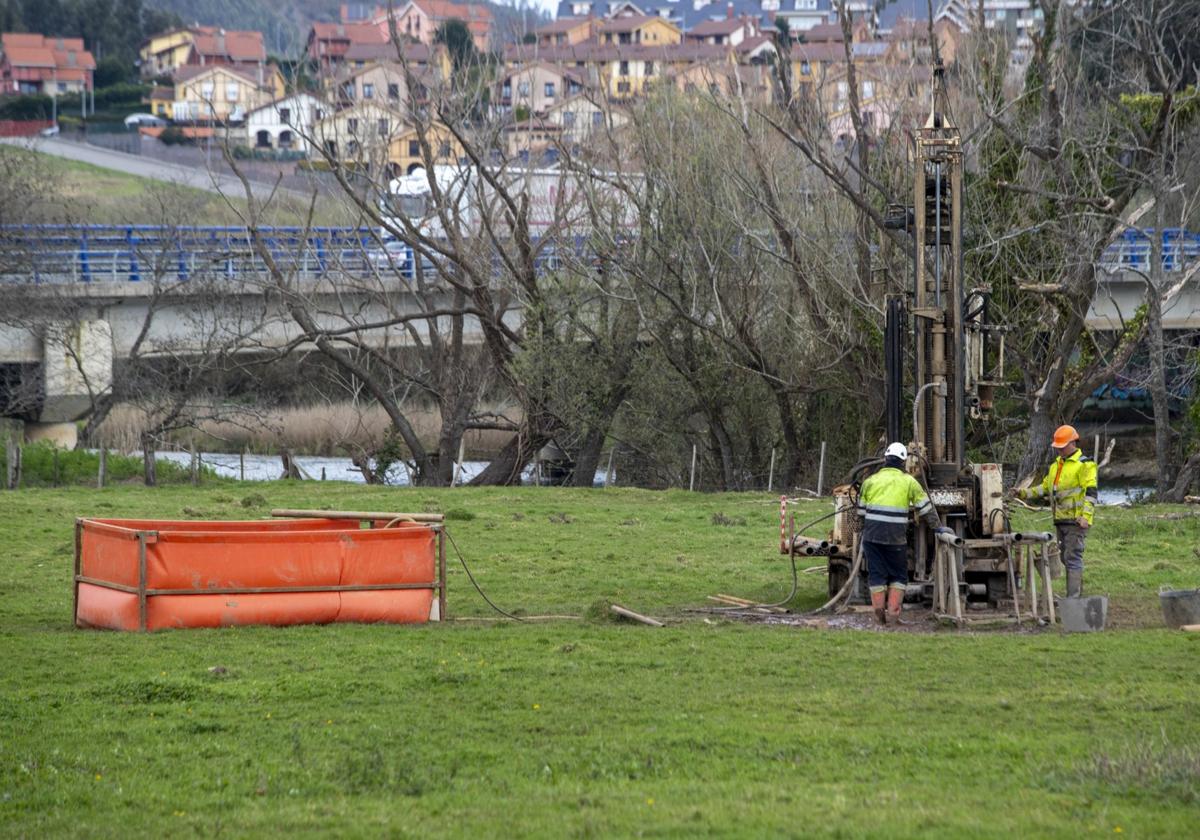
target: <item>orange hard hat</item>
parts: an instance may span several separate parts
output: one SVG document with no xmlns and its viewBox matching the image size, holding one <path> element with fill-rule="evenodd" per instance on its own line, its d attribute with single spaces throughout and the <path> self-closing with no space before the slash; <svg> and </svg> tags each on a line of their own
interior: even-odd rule
<svg viewBox="0 0 1200 840">
<path fill-rule="evenodd" d="M 1054 431 L 1052 447 L 1057 448 L 1061 448 L 1066 446 L 1071 442 L 1079 440 L 1080 437 L 1076 429 L 1070 425 L 1062 425 Z"/>
</svg>

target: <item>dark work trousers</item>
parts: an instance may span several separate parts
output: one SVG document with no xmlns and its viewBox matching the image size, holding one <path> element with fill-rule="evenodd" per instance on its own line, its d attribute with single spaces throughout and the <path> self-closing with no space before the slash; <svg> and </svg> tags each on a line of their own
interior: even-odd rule
<svg viewBox="0 0 1200 840">
<path fill-rule="evenodd" d="M 889 587 L 903 588 L 908 579 L 907 568 L 907 544 L 894 545 L 863 541 L 863 552 L 868 568 L 868 586 L 873 590 Z"/>
<path fill-rule="evenodd" d="M 1062 562 L 1068 570 L 1083 570 L 1083 560 L 1087 531 L 1073 521 L 1055 523 L 1056 534 Z"/>
</svg>

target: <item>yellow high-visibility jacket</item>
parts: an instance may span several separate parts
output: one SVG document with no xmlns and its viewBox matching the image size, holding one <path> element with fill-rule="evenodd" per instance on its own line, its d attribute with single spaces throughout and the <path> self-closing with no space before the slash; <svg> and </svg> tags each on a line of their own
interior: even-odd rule
<svg viewBox="0 0 1200 840">
<path fill-rule="evenodd" d="M 1097 465 L 1092 459 L 1084 455 L 1081 450 L 1077 450 L 1066 458 L 1059 457 L 1054 460 L 1042 482 L 1029 488 L 1025 497 L 1032 499 L 1048 498 L 1051 502 L 1055 522 L 1073 522 L 1082 516 L 1090 525 L 1094 519 L 1094 509 L 1098 493 L 1097 476 Z"/>
<path fill-rule="evenodd" d="M 933 505 L 918 481 L 906 472 L 892 467 L 884 467 L 873 474 L 863 482 L 857 504 L 857 513 L 864 518 L 863 541 L 883 544 L 902 545 L 906 543 L 911 510 L 915 509 L 931 528 L 941 527 L 941 521 Z"/>
</svg>

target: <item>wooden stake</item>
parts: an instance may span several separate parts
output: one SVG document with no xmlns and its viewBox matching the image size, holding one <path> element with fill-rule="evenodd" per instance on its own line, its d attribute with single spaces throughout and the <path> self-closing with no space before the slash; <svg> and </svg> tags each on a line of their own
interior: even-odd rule
<svg viewBox="0 0 1200 840">
<path fill-rule="evenodd" d="M 826 449 L 826 442 L 822 441 L 820 449 L 819 465 L 818 478 L 816 490 L 816 494 L 819 498 L 822 494 L 825 469 Z"/>
<path fill-rule="evenodd" d="M 696 460 L 697 456 L 697 448 L 696 444 L 693 444 L 691 460 L 690 478 L 689 485 L 689 491 L 694 491 L 695 483 Z"/>
<path fill-rule="evenodd" d="M 239 453 L 239 468 L 240 480 L 244 482 L 245 480 L 245 448 Z"/>
<path fill-rule="evenodd" d="M 604 488 L 608 488 L 611 481 L 612 476 L 613 462 L 615 450 L 615 445 L 610 451 L 608 462 L 605 474 L 604 484 Z"/>
<path fill-rule="evenodd" d="M 99 451 L 98 477 L 97 482 L 98 489 L 103 489 L 105 484 L 107 468 L 107 448 L 102 446 Z"/>
<path fill-rule="evenodd" d="M 1046 613 L 1051 626 L 1055 623 L 1056 619 L 1048 558 L 1048 548 L 1046 543 L 1041 543 L 1041 563 L 1046 605 Z"/>
<path fill-rule="evenodd" d="M 452 479 L 451 486 L 461 485 L 461 481 L 465 451 L 465 436 L 460 439 L 457 461 Z"/>
<path fill-rule="evenodd" d="M 776 447 L 773 446 L 771 451 L 768 483 L 767 492 L 773 492 L 773 475 L 776 457 Z"/>
<path fill-rule="evenodd" d="M 662 622 L 644 615 L 635 612 L 615 604 L 611 604 L 610 609 L 613 613 L 649 626 L 660 627 L 666 626 Z"/>
</svg>

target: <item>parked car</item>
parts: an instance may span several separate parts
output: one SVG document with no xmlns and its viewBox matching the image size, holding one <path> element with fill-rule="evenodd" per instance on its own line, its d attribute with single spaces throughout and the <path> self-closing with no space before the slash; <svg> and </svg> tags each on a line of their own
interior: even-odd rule
<svg viewBox="0 0 1200 840">
<path fill-rule="evenodd" d="M 124 124 L 126 128 L 149 127 L 162 127 L 167 125 L 167 121 L 160 117 L 146 113 L 135 113 L 127 116 L 124 120 Z"/>
<path fill-rule="evenodd" d="M 55 124 L 39 130 L 40 135 L 46 137 L 57 136 L 60 132 L 59 125 Z"/>
</svg>

